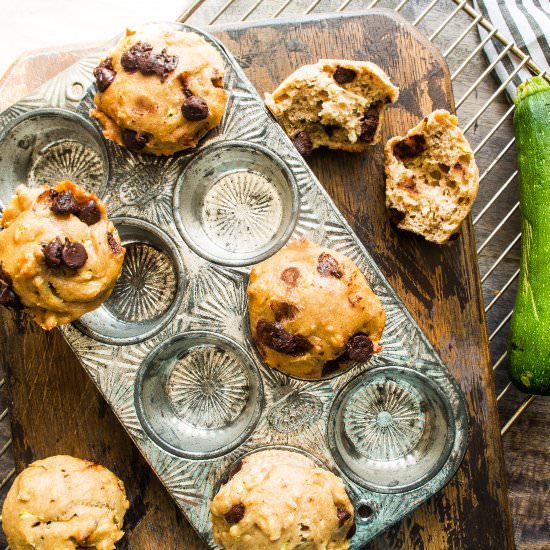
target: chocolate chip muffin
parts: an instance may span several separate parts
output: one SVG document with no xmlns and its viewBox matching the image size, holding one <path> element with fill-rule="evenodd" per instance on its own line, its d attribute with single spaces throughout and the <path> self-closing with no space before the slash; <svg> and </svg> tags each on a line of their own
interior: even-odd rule
<svg viewBox="0 0 550 550">
<path fill-rule="evenodd" d="M 248 550 L 256 549 L 291 550 L 296 548 L 311 549 L 344 550 L 349 547 L 349 539 L 355 531 L 353 507 L 341 480 L 329 471 L 319 467 L 309 458 L 297 452 L 281 450 L 268 450 L 255 453 L 244 458 L 240 470 L 222 487 L 214 498 L 211 507 L 214 541 L 228 550 Z"/>
<path fill-rule="evenodd" d="M 179 151 L 195 147 L 202 136 L 221 122 L 228 96 L 223 88 L 224 64 L 219 52 L 196 33 L 179 31 L 167 25 L 148 25 L 128 29 L 123 37 L 94 70 L 98 90 L 94 99 L 96 107 L 89 113 L 102 123 L 105 137 L 134 151 L 159 155 L 170 155 Z"/>
<path fill-rule="evenodd" d="M 283 127 L 301 154 L 308 155 L 312 150 L 321 146 L 352 152 L 361 152 L 380 141 L 380 130 L 386 105 L 397 100 L 398 90 L 381 68 L 372 63 L 359 61 L 324 59 L 315 64 L 302 66 L 283 81 L 274 92 L 265 94 L 265 101 L 267 106 Z"/>
<path fill-rule="evenodd" d="M 427 116 L 403 137 L 399 136 L 390 139 L 385 146 L 386 202 L 391 221 L 399 228 L 422 235 L 426 240 L 439 244 L 447 243 L 459 230 L 461 223 L 468 214 L 477 195 L 479 184 L 479 173 L 471 147 L 458 126 L 457 117 L 444 110 L 437 110 Z"/>
<path fill-rule="evenodd" d="M 73 550 L 84 547 L 102 550 L 114 550 L 116 542 L 124 536 L 122 529 L 124 516 L 129 506 L 123 482 L 108 469 L 98 464 L 69 456 L 59 455 L 34 462 L 18 475 L 8 493 L 2 509 L 2 526 L 12 550 Z"/>
<path fill-rule="evenodd" d="M 51 188 L 47 186 L 32 189 L 22 185 L 17 188 L 16 193 L 7 206 L 0 221 L 3 229 L 0 233 L 0 304 L 15 309 L 25 309 L 39 325 L 48 330 L 60 324 L 67 323 L 100 306 L 109 296 L 121 272 L 124 254 L 117 231 L 107 217 L 105 205 L 99 198 L 68 181 L 64 181 Z"/>
<path fill-rule="evenodd" d="M 292 375 L 305 378 L 318 378 L 349 366 L 354 361 L 362 362 L 381 349 L 379 342 L 385 322 L 385 312 L 379 300 L 370 288 L 364 276 L 353 262 L 344 255 L 305 240 L 298 240 L 290 243 L 269 259 L 253 267 L 248 288 L 250 325 L 253 339 L 266 364 Z"/>
</svg>

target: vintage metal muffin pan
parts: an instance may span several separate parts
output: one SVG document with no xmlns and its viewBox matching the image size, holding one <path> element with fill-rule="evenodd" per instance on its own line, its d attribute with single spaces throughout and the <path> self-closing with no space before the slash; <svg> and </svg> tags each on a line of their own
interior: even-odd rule
<svg viewBox="0 0 550 550">
<path fill-rule="evenodd" d="M 350 547 L 358 548 L 442 488 L 455 473 L 467 445 L 467 415 L 463 394 L 437 354 L 280 127 L 273 121 L 255 90 L 233 58 L 216 39 L 193 28 L 219 50 L 226 64 L 227 111 L 220 126 L 205 137 L 197 150 L 169 158 L 135 154 L 102 139 L 98 125 L 87 116 L 95 90 L 92 72 L 104 49 L 76 64 L 0 115 L 0 207 L 6 203 L 19 183 L 34 185 L 70 179 L 103 197 L 127 250 L 123 273 L 109 300 L 101 308 L 62 328 L 65 338 L 161 480 L 202 537 L 213 545 L 208 511 L 211 498 L 230 467 L 244 455 L 267 446 L 287 446 L 308 453 L 343 478 L 356 510 L 357 532 Z M 275 253 L 287 240 L 304 237 L 342 252 L 357 262 L 388 313 L 382 352 L 342 373 L 311 382 L 294 378 L 264 366 L 251 341 L 247 321 L 246 288 L 250 265 Z"/>
</svg>

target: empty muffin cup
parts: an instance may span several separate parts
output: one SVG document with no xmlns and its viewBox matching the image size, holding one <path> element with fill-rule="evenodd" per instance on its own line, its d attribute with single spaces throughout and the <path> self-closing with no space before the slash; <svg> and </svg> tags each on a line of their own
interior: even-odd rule
<svg viewBox="0 0 550 550">
<path fill-rule="evenodd" d="M 152 440 L 168 452 L 186 458 L 209 458 L 223 455 L 240 445 L 252 432 L 259 418 L 263 399 L 263 388 L 257 368 L 247 351 L 234 341 L 226 337 L 205 331 L 190 331 L 173 337 L 154 350 L 146 359 L 138 372 L 134 393 L 136 410 L 142 426 Z"/>
<path fill-rule="evenodd" d="M 184 292 L 185 280 L 183 264 L 176 245 L 170 237 L 150 223 L 134 218 L 125 217 L 112 220 L 118 231 L 122 244 L 126 249 L 122 272 L 110 296 L 101 307 L 81 317 L 75 324 L 86 334 L 99 341 L 114 344 L 133 344 L 149 338 L 162 329 L 173 317 L 180 305 Z"/>
<path fill-rule="evenodd" d="M 426 376 L 409 368 L 397 367 L 379 367 L 359 376 L 342 389 L 336 398 L 331 410 L 328 431 L 329 442 L 334 458 L 342 470 L 358 484 L 372 491 L 383 493 L 396 493 L 408 491 L 421 486 L 438 473 L 449 456 L 453 442 L 454 424 L 449 402 L 436 385 Z"/>
<path fill-rule="evenodd" d="M 271 255 L 287 242 L 295 226 L 298 209 L 298 194 L 294 177 L 281 159 L 264 147 L 249 142 L 228 141 L 209 145 L 197 154 L 188 164 L 179 179 L 174 198 L 175 219 L 182 237 L 193 250 L 206 259 L 224 265 L 241 266 L 255 263 Z"/>
<path fill-rule="evenodd" d="M 0 206 L 7 203 L 18 185 L 25 184 L 33 187 L 46 184 L 51 185 L 64 180 L 69 180 L 102 197 L 109 175 L 109 157 L 99 132 L 91 123 L 78 114 L 69 111 L 53 109 L 38 109 L 25 114 L 12 121 L 0 134 Z"/>
</svg>

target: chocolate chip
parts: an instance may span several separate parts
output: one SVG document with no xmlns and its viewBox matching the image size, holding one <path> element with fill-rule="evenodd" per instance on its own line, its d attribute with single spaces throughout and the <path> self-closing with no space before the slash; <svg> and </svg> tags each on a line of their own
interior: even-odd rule
<svg viewBox="0 0 550 550">
<path fill-rule="evenodd" d="M 403 212 L 395 208 L 390 207 L 388 210 L 388 214 L 391 222 L 395 225 L 397 226 L 401 221 L 403 221 L 406 216 L 407 215 Z"/>
<path fill-rule="evenodd" d="M 0 305 L 17 311 L 23 309 L 23 305 L 20 300 L 18 296 L 10 287 L 6 286 L 0 286 Z"/>
<path fill-rule="evenodd" d="M 116 72 L 113 67 L 112 62 L 112 58 L 108 57 L 99 63 L 99 65 L 94 69 L 93 73 L 96 80 L 97 87 L 100 92 L 104 92 L 111 85 L 115 78 Z"/>
<path fill-rule="evenodd" d="M 375 135 L 378 126 L 379 118 L 379 106 L 378 102 L 373 104 L 369 107 L 365 113 L 361 128 L 360 140 L 368 143 L 372 141 Z"/>
<path fill-rule="evenodd" d="M 64 265 L 70 269 L 78 269 L 82 267 L 88 259 L 88 255 L 84 246 L 80 243 L 72 242 L 67 238 L 62 246 L 61 253 L 61 258 Z"/>
<path fill-rule="evenodd" d="M 58 193 L 53 197 L 52 204 L 50 208 L 54 213 L 60 215 L 75 214 L 78 210 L 78 204 L 74 195 L 72 191 L 68 190 L 69 191 L 62 191 Z"/>
<path fill-rule="evenodd" d="M 333 136 L 334 131 L 335 131 L 340 127 L 336 125 L 332 125 L 328 124 L 330 125 L 323 125 L 323 128 L 325 132 L 329 138 Z"/>
<path fill-rule="evenodd" d="M 345 351 L 344 353 L 334 359 L 328 361 L 323 365 L 322 374 L 323 377 L 328 376 L 339 370 L 344 362 L 349 361 L 349 357 Z"/>
<path fill-rule="evenodd" d="M 203 120 L 208 117 L 209 113 L 209 109 L 207 104 L 205 100 L 200 97 L 195 95 L 191 95 L 185 99 L 182 105 L 181 110 L 184 117 L 189 121 L 198 121 Z"/>
<path fill-rule="evenodd" d="M 59 238 L 58 238 L 42 246 L 42 250 L 43 252 L 46 265 L 51 268 L 55 268 L 61 266 L 62 262 L 61 253 L 62 248 L 62 244 Z"/>
<path fill-rule="evenodd" d="M 343 272 L 340 267 L 336 259 L 331 255 L 327 253 L 323 253 L 318 257 L 317 270 L 321 275 L 325 277 L 332 276 L 336 278 L 340 278 L 343 276 Z"/>
<path fill-rule="evenodd" d="M 312 143 L 310 138 L 307 132 L 303 131 L 292 138 L 292 142 L 298 151 L 302 156 L 309 156 L 313 149 Z"/>
<path fill-rule="evenodd" d="M 345 523 L 345 522 L 351 518 L 351 513 L 347 510 L 342 508 L 338 508 L 337 511 L 337 516 L 339 523 L 339 527 L 341 528 Z"/>
<path fill-rule="evenodd" d="M 349 339 L 346 345 L 346 350 L 349 357 L 352 361 L 364 362 L 373 354 L 374 348 L 373 343 L 367 335 L 363 333 L 357 333 Z"/>
<path fill-rule="evenodd" d="M 396 158 L 401 161 L 407 160 L 418 156 L 427 148 L 426 139 L 422 134 L 415 134 L 396 143 L 393 148 L 393 152 Z"/>
<path fill-rule="evenodd" d="M 233 506 L 228 513 L 225 514 L 226 521 L 230 524 L 235 524 L 239 522 L 243 519 L 245 512 L 245 508 L 244 504 L 240 503 Z"/>
<path fill-rule="evenodd" d="M 99 222 L 101 218 L 101 214 L 99 208 L 95 200 L 90 199 L 90 200 L 78 203 L 78 210 L 76 214 L 79 219 L 89 226 Z"/>
<path fill-rule="evenodd" d="M 130 47 L 130 49 L 122 54 L 120 61 L 122 66 L 126 72 L 133 73 L 137 72 L 144 63 L 146 59 L 153 50 L 153 46 L 147 43 L 139 42 Z"/>
<path fill-rule="evenodd" d="M 129 149 L 133 151 L 139 151 L 143 149 L 149 141 L 149 136 L 146 134 L 139 134 L 135 131 L 130 129 L 124 128 L 126 129 L 122 129 L 122 139 L 125 146 Z"/>
<path fill-rule="evenodd" d="M 117 240 L 111 232 L 107 232 L 107 239 L 109 247 L 113 253 L 114 255 L 118 255 L 123 252 L 122 251 L 122 247 L 118 240 Z"/>
<path fill-rule="evenodd" d="M 298 268 L 294 267 L 291 267 L 284 269 L 280 276 L 281 280 L 283 280 L 287 285 L 291 287 L 295 287 L 298 279 L 300 275 Z"/>
<path fill-rule="evenodd" d="M 157 74 L 160 78 L 161 82 L 165 81 L 169 73 L 173 71 L 178 65 L 178 57 L 174 55 L 172 56 L 168 55 L 165 47 L 160 54 L 151 54 L 146 61 L 141 69 L 142 74 L 147 75 Z"/>
<path fill-rule="evenodd" d="M 188 85 L 188 81 L 186 77 L 181 77 L 181 82 L 183 91 L 185 96 L 188 98 L 192 96 L 194 95 Z"/>
<path fill-rule="evenodd" d="M 270 303 L 270 307 L 274 314 L 277 322 L 281 321 L 285 319 L 293 319 L 297 314 L 299 310 L 297 306 L 289 303 L 280 301 L 272 300 Z"/>
<path fill-rule="evenodd" d="M 223 77 L 219 72 L 219 71 L 215 69 L 213 75 L 211 79 L 211 84 L 212 82 L 213 86 L 219 88 L 223 88 Z"/>
<path fill-rule="evenodd" d="M 308 351 L 313 347 L 311 343 L 306 337 L 288 332 L 278 323 L 272 323 L 261 319 L 256 326 L 256 332 L 259 341 L 263 344 L 278 352 L 288 355 L 297 356 L 302 355 Z"/>
<path fill-rule="evenodd" d="M 356 525 L 354 522 L 346 534 L 346 539 L 350 539 L 355 535 L 356 531 Z"/>
<path fill-rule="evenodd" d="M 121 64 L 125 71 L 130 73 L 134 73 L 139 70 L 143 75 L 147 76 L 155 74 L 160 77 L 161 82 L 165 81 L 169 73 L 173 71 L 177 66 L 179 60 L 177 56 L 169 56 L 165 47 L 160 54 L 153 53 L 153 46 L 147 43 L 138 42 L 121 56 Z"/>
<path fill-rule="evenodd" d="M 356 72 L 351 69 L 338 66 L 336 70 L 333 75 L 334 80 L 339 84 L 344 84 L 352 82 L 356 77 Z"/>
</svg>

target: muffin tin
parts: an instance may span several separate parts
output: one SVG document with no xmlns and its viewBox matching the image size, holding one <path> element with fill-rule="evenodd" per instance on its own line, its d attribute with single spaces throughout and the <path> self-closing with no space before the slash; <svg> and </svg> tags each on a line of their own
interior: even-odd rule
<svg viewBox="0 0 550 550">
<path fill-rule="evenodd" d="M 149 463 L 201 536 L 213 546 L 208 507 L 216 488 L 242 456 L 270 446 L 301 450 L 343 478 L 355 508 L 357 529 L 350 548 L 358 548 L 441 489 L 456 472 L 467 446 L 468 419 L 463 394 L 414 320 L 280 127 L 271 118 L 258 94 L 224 46 L 207 33 L 172 22 L 174 28 L 196 32 L 218 49 L 226 64 L 225 85 L 230 97 L 222 124 L 206 136 L 195 151 L 164 158 L 135 154 L 103 139 L 98 125 L 87 116 L 95 90 L 92 72 L 99 59 L 115 42 L 59 74 L 32 94 L 0 114 L 0 207 L 6 204 L 20 182 L 34 185 L 70 179 L 101 195 L 127 249 L 123 273 L 112 294 L 102 307 L 60 330 Z M 385 349 L 366 362 L 319 380 L 302 380 L 265 367 L 255 348 L 248 331 L 246 289 L 250 265 L 272 255 L 287 242 L 301 236 L 346 254 L 355 261 L 384 305 L 388 319 L 381 342 Z"/>
</svg>

